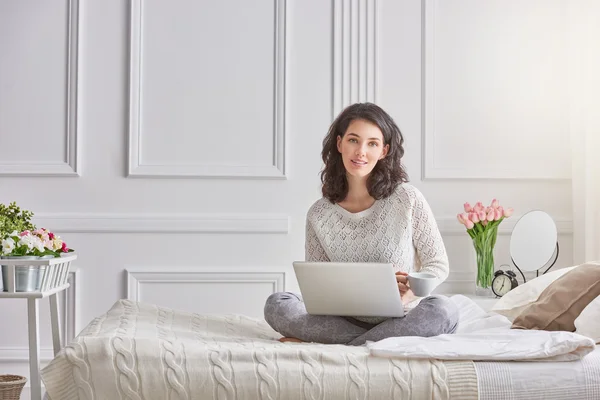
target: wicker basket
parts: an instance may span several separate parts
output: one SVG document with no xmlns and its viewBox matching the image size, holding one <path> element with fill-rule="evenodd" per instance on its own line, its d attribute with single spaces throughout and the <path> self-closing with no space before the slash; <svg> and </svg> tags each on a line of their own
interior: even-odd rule
<svg viewBox="0 0 600 400">
<path fill-rule="evenodd" d="M 0 375 L 0 400 L 19 400 L 22 390 L 24 386 L 28 379 L 22 376 L 12 375 Z"/>
</svg>

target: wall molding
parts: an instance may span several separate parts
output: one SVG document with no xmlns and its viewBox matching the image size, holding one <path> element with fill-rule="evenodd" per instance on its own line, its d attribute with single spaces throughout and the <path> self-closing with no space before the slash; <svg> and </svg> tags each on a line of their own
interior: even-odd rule
<svg viewBox="0 0 600 400">
<path fill-rule="evenodd" d="M 36 214 L 33 219 L 38 226 L 50 227 L 54 231 L 65 233 L 215 233 L 270 233 L 285 234 L 289 233 L 289 216 L 273 214 L 183 214 L 169 214 L 153 213 L 149 214 L 105 213 L 54 213 L 50 214 Z"/>
<path fill-rule="evenodd" d="M 332 112 L 334 118 L 348 105 L 358 102 L 369 102 L 378 103 L 378 73 L 379 9 L 378 0 L 361 0 L 355 1 L 333 0 L 333 91 Z"/>
<path fill-rule="evenodd" d="M 287 144 L 286 113 L 286 83 L 287 19 L 287 0 L 275 0 L 274 37 L 274 95 L 273 146 L 272 163 L 268 165 L 217 165 L 203 164 L 185 165 L 163 164 L 157 165 L 143 164 L 142 159 L 142 142 L 141 119 L 142 106 L 141 87 L 142 72 L 143 0 L 132 0 L 130 12 L 130 28 L 129 115 L 129 138 L 128 177 L 163 178 L 206 178 L 271 179 L 287 179 L 286 148 Z"/>
<path fill-rule="evenodd" d="M 78 54 L 79 32 L 79 0 L 69 0 L 67 4 L 67 57 L 66 61 L 67 77 L 67 97 L 65 114 L 66 130 L 65 134 L 66 158 L 63 162 L 51 163 L 42 163 L 31 161 L 0 163 L 0 176 L 38 176 L 42 177 L 49 176 L 80 176 L 80 171 L 78 129 L 77 125 L 78 121 Z"/>
<path fill-rule="evenodd" d="M 465 227 L 459 223 L 456 217 L 442 217 L 435 220 L 442 235 L 455 236 L 463 235 L 468 237 Z M 510 236 L 515 225 L 521 216 L 517 216 L 513 215 L 501 223 L 498 228 L 498 236 Z M 573 235 L 573 221 L 570 219 L 555 219 L 558 235 Z"/>
<path fill-rule="evenodd" d="M 140 285 L 144 283 L 204 283 L 208 284 L 215 283 L 244 283 L 248 284 L 257 283 L 269 283 L 273 285 L 273 293 L 283 291 L 285 291 L 285 277 L 286 273 L 280 269 L 260 267 L 253 268 L 243 267 L 181 267 L 166 266 L 162 267 L 132 267 L 126 268 L 127 280 L 127 299 L 134 301 L 142 301 L 140 298 Z"/>
<path fill-rule="evenodd" d="M 474 283 L 476 276 L 476 270 L 470 271 L 463 271 L 457 270 L 459 271 L 450 270 L 448 277 L 444 283 L 448 284 L 457 283 L 461 283 L 465 282 Z"/>
<path fill-rule="evenodd" d="M 33 219 L 36 225 L 50 227 L 55 231 L 67 233 L 215 233 L 252 233 L 289 234 L 290 216 L 275 214 L 200 214 L 126 213 L 48 213 L 46 214 L 36 214 Z M 467 235 L 465 227 L 459 224 L 455 216 L 443 216 L 435 219 L 442 235 Z M 559 235 L 573 235 L 573 219 L 556 219 L 557 230 Z M 514 216 L 503 221 L 498 230 L 498 235 L 510 235 L 520 216 Z"/>
<path fill-rule="evenodd" d="M 435 101 L 436 93 L 435 70 L 436 66 L 435 53 L 436 40 L 435 35 L 435 0 L 423 0 L 422 5 L 422 64 L 421 82 L 422 104 L 422 137 L 421 152 L 422 171 L 421 180 L 482 180 L 486 179 L 513 180 L 567 181 L 571 179 L 570 170 L 560 175 L 552 174 L 542 165 L 534 169 L 510 168 L 499 168 L 483 165 L 473 168 L 469 166 L 453 168 L 436 164 L 435 146 L 436 138 L 435 115 Z"/>
<path fill-rule="evenodd" d="M 451 268 L 448 278 L 443 282 L 436 289 L 434 293 L 447 294 L 445 295 L 460 294 L 474 294 L 475 292 L 476 270 L 468 271 L 453 271 Z"/>
<path fill-rule="evenodd" d="M 78 270 L 72 268 L 69 273 L 68 281 L 71 286 L 59 295 L 61 330 L 61 336 L 63 339 L 63 346 L 75 337 L 78 332 L 77 303 L 77 292 L 79 281 Z M 4 364 L 21 363 L 29 363 L 29 347 L 0 347 L 0 366 Z M 52 347 L 42 347 L 40 350 L 40 360 L 43 362 L 50 362 L 54 357 L 54 353 Z M 25 337 L 28 335 L 27 324 L 19 328 Z M 43 302 L 50 302 L 47 298 L 38 300 L 39 306 L 44 307 Z M 49 324 L 47 332 L 51 332 Z"/>
<path fill-rule="evenodd" d="M 28 347 L 0 347 L 0 365 L 6 364 L 23 363 L 29 363 L 29 352 Z M 51 361 L 54 357 L 53 349 L 50 347 L 45 347 L 40 349 L 40 362 L 47 362 Z M 24 336 L 28 335 L 24 331 Z M 24 329 L 26 332 L 26 327 Z"/>
</svg>

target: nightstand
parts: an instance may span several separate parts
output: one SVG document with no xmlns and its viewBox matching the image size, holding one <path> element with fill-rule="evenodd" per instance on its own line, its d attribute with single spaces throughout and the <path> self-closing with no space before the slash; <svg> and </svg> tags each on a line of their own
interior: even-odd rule
<svg viewBox="0 0 600 400">
<path fill-rule="evenodd" d="M 74 254 L 60 257 L 43 259 L 26 260 L 17 258 L 0 260 L 6 278 L 3 282 L 4 291 L 0 292 L 0 299 L 7 298 L 19 298 L 27 300 L 28 308 L 29 361 L 30 365 L 30 381 L 31 400 L 42 400 L 40 372 L 39 310 L 39 299 L 48 297 L 50 305 L 50 314 L 54 355 L 58 353 L 62 347 L 58 301 L 57 294 L 70 287 L 68 280 L 70 263 L 78 257 Z M 38 268 L 41 279 L 36 287 L 37 291 L 17 291 L 17 278 L 19 274 L 16 273 L 18 267 Z"/>
<path fill-rule="evenodd" d="M 472 294 L 465 294 L 464 296 L 469 298 L 472 300 L 486 312 L 490 312 L 492 308 L 500 298 L 492 297 L 488 297 L 476 296 Z"/>
</svg>

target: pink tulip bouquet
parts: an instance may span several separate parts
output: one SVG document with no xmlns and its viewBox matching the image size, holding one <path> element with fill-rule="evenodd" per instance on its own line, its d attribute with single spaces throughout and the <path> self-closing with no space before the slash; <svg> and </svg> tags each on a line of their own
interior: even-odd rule
<svg viewBox="0 0 600 400">
<path fill-rule="evenodd" d="M 468 203 L 464 203 L 464 212 L 457 215 L 458 222 L 465 226 L 470 237 L 472 238 L 477 258 L 477 278 L 476 282 L 477 288 L 482 288 L 486 291 L 490 290 L 491 284 L 494 274 L 494 261 L 493 252 L 497 237 L 497 229 L 501 222 L 512 215 L 514 209 L 500 206 L 498 200 L 494 199 L 490 205 L 486 207 L 481 202 L 477 202 L 473 207 Z"/>
</svg>

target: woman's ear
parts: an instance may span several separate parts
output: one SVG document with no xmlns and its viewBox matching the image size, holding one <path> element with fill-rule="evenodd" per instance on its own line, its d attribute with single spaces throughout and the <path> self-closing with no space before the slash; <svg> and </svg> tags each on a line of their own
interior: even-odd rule
<svg viewBox="0 0 600 400">
<path fill-rule="evenodd" d="M 382 153 L 379 159 L 381 160 L 382 159 L 386 157 L 388 153 L 389 149 L 389 144 L 388 144 L 384 146 Z"/>
<path fill-rule="evenodd" d="M 338 135 L 337 138 L 337 148 L 338 152 L 342 153 L 341 152 L 341 140 L 342 140 L 341 136 Z"/>
</svg>

